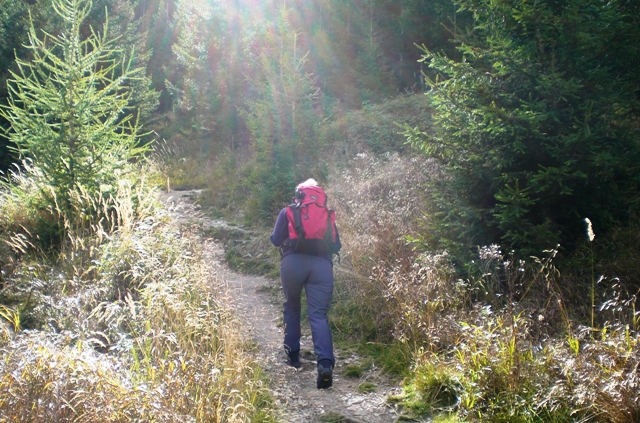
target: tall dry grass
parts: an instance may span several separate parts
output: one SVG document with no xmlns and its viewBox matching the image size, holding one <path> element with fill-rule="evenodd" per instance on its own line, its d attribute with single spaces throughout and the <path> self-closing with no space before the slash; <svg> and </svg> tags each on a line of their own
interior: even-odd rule
<svg viewBox="0 0 640 423">
<path fill-rule="evenodd" d="M 611 314 L 612 303 L 616 304 L 616 318 L 597 328 L 579 325 L 567 310 L 561 288 L 562 276 L 553 265 L 554 251 L 548 252 L 545 258 L 532 258 L 530 263 L 514 263 L 494 247 L 480 248 L 476 265 L 484 271 L 476 280 L 469 280 L 458 287 L 458 296 L 465 301 L 451 302 L 436 311 L 424 307 L 432 301 L 421 289 L 413 289 L 416 298 L 402 307 L 414 304 L 412 310 L 405 310 L 405 316 L 421 316 L 412 320 L 416 328 L 426 328 L 435 319 L 447 318 L 450 324 L 437 326 L 437 338 L 419 330 L 410 332 L 422 347 L 414 350 L 414 363 L 411 376 L 407 378 L 404 395 L 394 399 L 419 414 L 455 413 L 468 421 L 498 422 L 561 422 L 590 421 L 619 423 L 637 421 L 640 411 L 640 393 L 636 388 L 640 380 L 637 371 L 640 365 L 640 334 L 633 326 L 631 298 L 622 299 L 618 291 L 613 298 L 603 301 L 599 314 Z M 495 298 L 486 292 L 503 293 L 511 301 L 505 302 L 499 298 L 492 304 L 486 300 Z M 606 321 L 605 315 L 597 316 L 599 321 Z"/>
<path fill-rule="evenodd" d="M 346 166 L 334 169 L 331 182 L 327 188 L 331 205 L 335 208 L 340 218 L 340 235 L 344 245 L 343 253 L 358 271 L 368 269 L 372 259 L 384 260 L 386 256 L 391 261 L 395 261 L 398 255 L 396 251 L 405 247 L 407 235 L 415 235 L 417 228 L 417 221 L 424 213 L 423 205 L 427 198 L 426 183 L 434 174 L 438 175 L 437 166 L 432 162 L 418 158 L 412 158 L 393 153 L 386 154 L 380 157 L 367 153 L 359 153 Z"/>
<path fill-rule="evenodd" d="M 141 181 L 124 181 L 109 195 L 93 196 L 81 190 L 73 193 L 74 216 L 58 215 L 55 206 L 47 210 L 60 220 L 65 234 L 55 254 L 39 250 L 35 232 L 22 222 L 17 224 L 19 213 L 5 214 L 1 241 L 12 258 L 5 274 L 0 298 L 4 303 L 0 317 L 0 349 L 3 359 L 0 365 L 0 421 L 13 422 L 177 422 L 232 422 L 275 421 L 261 370 L 249 357 L 238 334 L 242 329 L 226 308 L 224 281 L 219 278 L 214 265 L 205 261 L 197 234 L 182 231 L 159 206 L 155 193 Z M 0 210 L 21 210 L 21 193 L 2 191 Z M 24 243 L 15 243 L 16 233 L 22 234 Z M 25 178 L 21 189 L 29 186 Z M 25 214 L 30 211 L 22 204 Z"/>
<path fill-rule="evenodd" d="M 399 344 L 407 346 L 412 353 L 412 363 L 406 378 L 403 394 L 389 400 L 399 402 L 410 418 L 452 414 L 465 421 L 500 422 L 600 422 L 623 423 L 638 421 L 640 417 L 640 349 L 639 314 L 636 310 L 637 295 L 629 294 L 615 278 L 600 278 L 600 284 L 608 283 L 611 287 L 595 306 L 597 327 L 580 325 L 579 316 L 566 299 L 573 279 L 565 277 L 553 266 L 557 250 L 544 251 L 541 256 L 515 260 L 513 254 L 503 253 L 497 245 L 477 247 L 478 254 L 473 262 L 464 264 L 469 272 L 461 274 L 446 251 L 422 251 L 409 241 L 423 229 L 421 220 L 428 219 L 429 179 L 443 177 L 435 166 L 423 160 L 396 155 L 376 156 L 360 153 L 350 163 L 334 170 L 328 190 L 331 203 L 337 211 L 343 248 L 343 263 L 337 267 L 337 301 L 333 320 L 339 332 L 351 331 L 350 337 L 362 336 L 369 343 Z M 375 330 L 362 334 L 365 319 L 370 319 Z"/>
<path fill-rule="evenodd" d="M 379 157 L 369 153 L 360 152 L 347 165 L 333 170 L 333 176 L 327 188 L 330 205 L 336 209 L 342 245 L 341 265 L 336 267 L 338 306 L 351 301 L 356 307 L 348 307 L 346 312 L 357 310 L 361 315 L 356 320 L 362 321 L 371 320 L 371 329 L 376 332 L 374 341 L 389 341 L 394 333 L 401 339 L 415 341 L 410 332 L 417 330 L 411 321 L 418 317 L 417 310 L 412 310 L 411 290 L 416 288 L 430 291 L 439 290 L 442 286 L 427 286 L 422 283 L 427 279 L 437 283 L 430 273 L 417 269 L 415 265 L 420 255 L 407 243 L 407 237 L 417 235 L 419 220 L 424 214 L 423 205 L 427 197 L 426 182 L 439 172 L 432 162 L 391 153 Z M 435 272 L 447 272 L 446 269 L 433 268 Z M 371 334 L 353 334 L 371 338 Z"/>
</svg>

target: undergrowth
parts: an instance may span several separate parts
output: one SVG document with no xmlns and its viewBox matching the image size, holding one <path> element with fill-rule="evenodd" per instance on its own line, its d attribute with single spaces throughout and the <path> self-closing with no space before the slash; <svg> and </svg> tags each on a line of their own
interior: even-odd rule
<svg viewBox="0 0 640 423">
<path fill-rule="evenodd" d="M 397 311 L 389 301 L 388 292 L 389 281 L 385 277 L 387 272 L 405 272 L 411 267 L 410 260 L 415 254 L 407 244 L 405 237 L 411 235 L 415 229 L 414 223 L 421 214 L 420 204 L 425 199 L 424 183 L 436 169 L 428 162 L 395 154 L 377 157 L 369 153 L 358 153 L 347 167 L 333 169 L 334 177 L 327 187 L 330 205 L 335 208 L 339 224 L 338 228 L 343 246 L 341 253 L 341 263 L 336 265 L 335 303 L 332 309 L 331 320 L 336 329 L 338 341 L 343 338 L 360 342 L 362 350 L 386 363 L 382 366 L 400 375 L 406 368 L 411 358 L 404 345 L 394 346 L 393 333 L 397 326 L 394 315 Z"/>
<path fill-rule="evenodd" d="M 636 422 L 640 414 L 637 370 L 640 365 L 637 296 L 621 281 L 584 272 L 593 282 L 575 281 L 578 273 L 563 275 L 554 265 L 558 250 L 550 250 L 525 260 L 501 252 L 497 245 L 479 247 L 476 259 L 462 266 L 444 251 L 425 251 L 421 242 L 411 243 L 415 234 L 419 234 L 430 209 L 422 205 L 431 197 L 429 179 L 443 176 L 437 167 L 426 161 L 395 155 L 375 156 L 360 152 L 347 166 L 336 166 L 328 190 L 339 219 L 339 229 L 343 243 L 342 264 L 336 266 L 336 300 L 330 317 L 339 342 L 359 340 L 359 352 L 371 357 L 386 370 L 405 377 L 403 393 L 388 399 L 404 409 L 403 418 L 410 420 L 429 416 L 439 421 L 524 422 Z M 576 292 L 583 298 L 582 306 L 576 307 Z M 591 293 L 578 287 L 592 285 Z M 591 309 L 594 313 L 588 324 Z"/>
<path fill-rule="evenodd" d="M 227 294 L 215 268 L 201 256 L 201 241 L 196 234 L 181 231 L 158 205 L 155 193 L 141 181 L 121 181 L 117 191 L 97 198 L 80 191 L 73 193 L 75 218 L 58 214 L 54 208 L 35 209 L 30 206 L 39 196 L 26 175 L 16 175 L 4 188 L 0 197 L 0 215 L 2 219 L 3 276 L 0 294 L 0 347 L 3 359 L 0 365 L 0 421 L 41 422 L 119 422 L 142 421 L 172 422 L 275 421 L 263 373 L 249 357 L 238 335 L 238 323 L 225 307 Z M 45 218 L 62 225 L 64 235 L 56 249 L 43 249 L 37 233 L 38 218 Z"/>
<path fill-rule="evenodd" d="M 640 382 L 637 372 L 640 362 L 640 334 L 635 328 L 635 321 L 619 317 L 635 315 L 622 310 L 633 303 L 618 297 L 606 300 L 599 309 L 598 321 L 605 321 L 613 302 L 619 316 L 598 327 L 580 325 L 572 318 L 559 288 L 562 279 L 552 261 L 556 251 L 549 251 L 544 259 L 533 258 L 530 263 L 513 263 L 493 246 L 481 250 L 477 264 L 484 271 L 478 280 L 469 280 L 463 285 L 450 278 L 449 285 L 458 285 L 460 302 L 449 303 L 439 311 L 423 307 L 434 300 L 418 290 L 414 291 L 417 298 L 402 305 L 406 316 L 414 316 L 404 322 L 415 327 L 408 338 L 395 336 L 399 342 L 414 342 L 412 371 L 406 379 L 404 393 L 392 399 L 405 407 L 411 415 L 423 416 L 455 413 L 469 421 L 514 422 L 575 422 L 579 421 L 622 422 L 636 421 L 640 412 L 640 395 L 634 387 Z M 494 293 L 502 292 L 511 297 L 509 303 L 494 297 L 493 307 L 486 299 L 490 284 L 494 284 Z M 450 325 L 444 326 L 433 323 L 447 315 Z M 498 284 L 507 284 L 498 290 Z"/>
</svg>

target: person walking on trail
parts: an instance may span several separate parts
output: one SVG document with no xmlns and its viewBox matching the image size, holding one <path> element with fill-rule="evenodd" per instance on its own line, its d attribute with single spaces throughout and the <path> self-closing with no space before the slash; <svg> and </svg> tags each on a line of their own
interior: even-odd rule
<svg viewBox="0 0 640 423">
<path fill-rule="evenodd" d="M 335 364 L 332 339 L 328 318 L 334 285 L 332 256 L 337 253 L 341 245 L 335 222 L 335 213 L 326 207 L 326 196 L 315 180 L 309 179 L 296 187 L 294 203 L 282 209 L 277 218 L 273 232 L 270 237 L 271 242 L 280 249 L 281 256 L 280 273 L 285 299 L 283 310 L 284 318 L 284 348 L 288 358 L 288 364 L 296 368 L 300 367 L 300 346 L 301 292 L 305 289 L 314 350 L 317 357 L 317 389 L 325 389 L 332 386 L 332 370 Z"/>
</svg>

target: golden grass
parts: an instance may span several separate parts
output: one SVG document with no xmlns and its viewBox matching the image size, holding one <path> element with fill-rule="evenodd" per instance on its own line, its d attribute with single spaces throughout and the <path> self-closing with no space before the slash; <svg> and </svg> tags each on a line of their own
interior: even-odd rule
<svg viewBox="0 0 640 423">
<path fill-rule="evenodd" d="M 0 321 L 14 319 L 10 326 L 0 328 L 0 343 L 3 359 L 0 365 L 0 422 L 234 422 L 275 421 L 261 370 L 243 348 L 238 323 L 225 307 L 225 283 L 216 274 L 215 268 L 204 260 L 197 234 L 181 231 L 158 205 L 154 192 L 141 181 L 122 181 L 113 193 L 93 195 L 80 189 L 73 193 L 74 214 L 69 215 L 52 206 L 48 211 L 64 226 L 64 238 L 56 253 L 41 254 L 33 247 L 15 248 L 15 232 L 2 232 L 2 241 L 12 249 L 14 268 L 6 277 L 0 299 L 13 300 L 14 306 L 3 306 Z M 4 191 L 0 206 L 16 207 L 20 199 Z M 16 310 L 20 310 L 24 322 L 30 322 L 32 330 L 20 330 Z M 36 234 L 24 227 L 19 232 L 34 244 Z"/>
</svg>

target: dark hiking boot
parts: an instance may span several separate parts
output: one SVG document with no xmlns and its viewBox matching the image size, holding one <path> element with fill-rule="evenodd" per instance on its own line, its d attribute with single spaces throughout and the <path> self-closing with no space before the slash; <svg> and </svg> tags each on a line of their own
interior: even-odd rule
<svg viewBox="0 0 640 423">
<path fill-rule="evenodd" d="M 301 367 L 300 357 L 300 351 L 298 350 L 296 351 L 291 351 L 287 353 L 288 360 L 287 363 L 288 364 L 293 367 L 297 369 Z"/>
<path fill-rule="evenodd" d="M 322 365 L 325 363 L 318 363 L 318 368 L 317 389 L 326 389 L 332 386 L 332 368 L 331 364 Z"/>
</svg>

